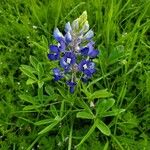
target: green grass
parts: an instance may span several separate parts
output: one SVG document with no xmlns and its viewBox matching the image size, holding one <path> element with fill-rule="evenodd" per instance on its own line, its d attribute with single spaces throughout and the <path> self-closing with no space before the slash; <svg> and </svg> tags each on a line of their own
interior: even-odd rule
<svg viewBox="0 0 150 150">
<path fill-rule="evenodd" d="M 33 0 L 2 0 L 0 3 L 0 150 L 28 150 L 32 149 L 51 150 L 70 150 L 75 148 L 81 150 L 149 150 L 150 144 L 150 48 L 150 43 L 149 39 L 150 27 L 150 0 L 59 0 L 47 0 L 43 1 Z M 55 84 L 52 79 L 51 69 L 56 66 L 56 62 L 51 62 L 47 59 L 48 45 L 53 42 L 53 30 L 57 25 L 62 31 L 66 22 L 75 20 L 85 10 L 87 10 L 90 27 L 94 30 L 96 45 L 102 54 L 95 60 L 97 67 L 97 72 L 88 84 L 79 84 L 75 94 L 71 95 L 63 81 Z M 113 116 L 106 117 L 105 114 L 110 111 L 120 110 L 122 113 L 117 113 Z M 90 108 L 90 100 L 95 104 L 94 108 Z M 103 114 L 104 109 L 109 110 Z M 104 99 L 108 100 L 105 105 Z M 106 124 L 99 123 L 102 121 Z"/>
</svg>

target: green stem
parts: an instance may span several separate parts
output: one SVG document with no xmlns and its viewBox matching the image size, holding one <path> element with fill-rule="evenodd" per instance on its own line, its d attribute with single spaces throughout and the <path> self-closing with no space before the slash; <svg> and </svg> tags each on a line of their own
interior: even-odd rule
<svg viewBox="0 0 150 150">
<path fill-rule="evenodd" d="M 43 103 L 43 86 L 41 87 L 42 88 L 38 87 L 38 97 L 40 102 Z"/>
<path fill-rule="evenodd" d="M 70 120 L 71 126 L 69 137 L 68 150 L 71 150 L 72 140 L 72 136 L 73 128 L 74 120 L 70 119 L 71 121 Z"/>
</svg>

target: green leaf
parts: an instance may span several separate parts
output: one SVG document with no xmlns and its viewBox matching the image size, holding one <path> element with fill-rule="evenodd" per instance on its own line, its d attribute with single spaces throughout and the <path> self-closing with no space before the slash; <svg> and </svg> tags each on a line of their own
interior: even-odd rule
<svg viewBox="0 0 150 150">
<path fill-rule="evenodd" d="M 28 95 L 19 95 L 19 98 L 24 101 L 28 102 L 34 105 L 36 101 L 35 100 L 34 98 Z"/>
<path fill-rule="evenodd" d="M 81 91 L 88 97 L 92 96 L 91 95 L 91 93 L 89 92 L 84 84 L 82 84 L 82 88 Z"/>
<path fill-rule="evenodd" d="M 34 75 L 32 69 L 31 71 L 31 67 L 29 70 L 29 67 L 25 67 L 23 64 L 20 68 L 20 69 L 23 73 L 29 77 L 34 80 L 37 80 L 36 76 Z"/>
<path fill-rule="evenodd" d="M 111 97 L 113 94 L 109 92 L 105 89 L 106 90 L 101 90 L 97 91 L 90 95 L 89 99 L 92 100 L 98 98 L 104 98 Z"/>
<path fill-rule="evenodd" d="M 58 115 L 51 124 L 38 133 L 39 135 L 42 134 L 46 133 L 53 129 L 61 120 L 61 119 Z"/>
<path fill-rule="evenodd" d="M 53 105 L 51 105 L 50 110 L 54 116 L 54 117 L 58 116 L 57 110 L 55 106 Z"/>
<path fill-rule="evenodd" d="M 46 124 L 50 123 L 54 121 L 54 119 L 43 119 L 45 120 L 41 120 L 34 123 L 34 125 L 38 125 L 37 126 Z"/>
<path fill-rule="evenodd" d="M 47 52 L 47 48 L 44 46 L 43 46 L 37 42 L 31 41 L 31 43 L 37 47 L 37 48 L 46 52 Z"/>
<path fill-rule="evenodd" d="M 109 142 L 107 141 L 103 149 L 104 150 L 108 150 Z"/>
<path fill-rule="evenodd" d="M 78 145 L 75 146 L 77 147 L 84 143 L 88 138 L 94 131 L 96 127 L 96 123 L 94 123 L 88 132 L 83 138 Z"/>
<path fill-rule="evenodd" d="M 106 99 L 100 102 L 99 103 L 97 110 L 96 108 L 97 114 L 101 115 L 108 110 L 114 105 L 115 101 L 113 98 L 109 98 L 111 99 Z"/>
<path fill-rule="evenodd" d="M 33 110 L 37 109 L 41 107 L 40 105 L 27 105 L 29 106 L 25 106 L 23 109 L 23 110 L 28 111 L 29 110 Z"/>
<path fill-rule="evenodd" d="M 88 119 L 94 119 L 94 115 L 86 111 L 81 111 L 83 112 L 78 112 L 76 116 L 77 118 Z"/>
<path fill-rule="evenodd" d="M 92 114 L 92 112 L 90 108 L 85 102 L 83 99 L 77 99 L 79 106 L 84 109 L 88 112 Z"/>
<path fill-rule="evenodd" d="M 115 116 L 125 111 L 125 109 L 114 109 L 114 110 L 106 112 L 105 111 L 102 115 L 102 117 Z"/>
<path fill-rule="evenodd" d="M 21 65 L 21 67 L 27 70 L 32 73 L 37 73 L 37 72 L 33 67 L 26 65 Z"/>
<path fill-rule="evenodd" d="M 41 88 L 44 84 L 44 82 L 40 80 L 38 80 L 38 87 Z"/>
<path fill-rule="evenodd" d="M 43 34 L 42 37 L 42 41 L 45 46 L 47 48 L 48 43 L 47 39 Z M 46 49 L 46 50 L 47 50 L 48 49 Z"/>
<path fill-rule="evenodd" d="M 43 67 L 41 63 L 38 63 L 37 69 L 38 71 L 38 76 L 40 80 L 44 74 L 44 72 Z"/>
<path fill-rule="evenodd" d="M 53 95 L 54 96 L 55 95 L 54 90 L 54 88 L 48 85 L 45 87 L 45 90 L 47 94 L 52 96 Z"/>
<path fill-rule="evenodd" d="M 108 136 L 112 133 L 111 132 L 109 128 L 105 123 L 98 119 L 96 121 L 96 127 L 104 134 Z"/>
<path fill-rule="evenodd" d="M 30 58 L 30 62 L 35 69 L 37 69 L 38 61 L 34 56 L 30 56 L 29 60 Z"/>
<path fill-rule="evenodd" d="M 32 84 L 36 82 L 36 80 L 34 80 L 30 78 L 29 78 L 26 83 L 28 85 Z"/>
</svg>

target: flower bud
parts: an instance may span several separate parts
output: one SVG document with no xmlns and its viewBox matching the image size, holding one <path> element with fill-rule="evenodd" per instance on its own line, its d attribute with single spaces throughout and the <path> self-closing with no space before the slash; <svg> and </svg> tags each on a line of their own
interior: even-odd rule
<svg viewBox="0 0 150 150">
<path fill-rule="evenodd" d="M 89 40 L 94 36 L 94 32 L 91 30 L 89 30 L 84 36 L 85 39 Z"/>
<path fill-rule="evenodd" d="M 72 30 L 70 23 L 69 21 L 67 24 L 66 22 L 65 29 L 66 34 L 67 32 L 71 32 Z"/>
<path fill-rule="evenodd" d="M 59 42 L 64 39 L 63 34 L 58 30 L 60 29 L 56 28 L 55 27 L 53 35 L 55 39 Z"/>
<path fill-rule="evenodd" d="M 79 30 L 79 19 L 77 17 L 77 19 L 73 21 L 72 26 L 72 30 L 76 32 L 77 31 Z"/>
<path fill-rule="evenodd" d="M 87 20 L 81 28 L 80 33 L 80 34 L 84 34 L 85 33 L 89 30 L 89 25 Z"/>
<path fill-rule="evenodd" d="M 65 36 L 65 40 L 68 44 L 69 43 L 72 41 L 72 37 L 70 33 L 71 32 L 67 32 Z"/>
</svg>

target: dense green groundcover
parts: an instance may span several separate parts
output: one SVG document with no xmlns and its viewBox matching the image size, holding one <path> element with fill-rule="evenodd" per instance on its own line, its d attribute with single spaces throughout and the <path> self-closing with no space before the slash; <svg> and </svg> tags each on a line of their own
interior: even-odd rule
<svg viewBox="0 0 150 150">
<path fill-rule="evenodd" d="M 73 149 L 84 150 L 150 150 L 150 36 L 150 0 L 1 0 L 0 3 L 0 150 L 28 150 L 32 149 L 37 150 L 69 150 Z M 62 31 L 66 22 L 75 20 L 85 10 L 87 11 L 89 23 L 95 34 L 94 41 L 95 39 L 97 47 L 102 53 L 95 59 L 97 70 L 90 82 L 86 84 L 80 83 L 74 94 L 70 94 L 68 88 L 63 80 L 57 83 L 53 82 L 51 69 L 58 64 L 47 59 L 48 45 L 54 41 L 52 35 L 54 27 L 58 26 Z M 94 106 L 90 107 L 91 101 Z"/>
</svg>

